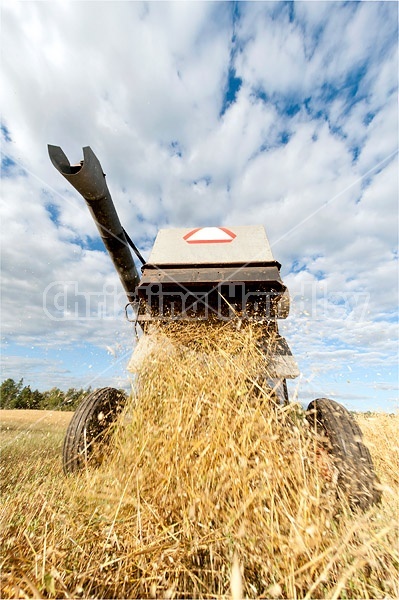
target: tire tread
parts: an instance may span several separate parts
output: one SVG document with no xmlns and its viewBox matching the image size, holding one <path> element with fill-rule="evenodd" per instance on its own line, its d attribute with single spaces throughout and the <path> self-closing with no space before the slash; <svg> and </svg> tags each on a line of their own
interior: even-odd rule
<svg viewBox="0 0 399 600">
<path fill-rule="evenodd" d="M 379 482 L 374 470 L 372 459 L 369 450 L 363 441 L 362 431 L 349 411 L 342 405 L 332 400 L 325 398 L 319 398 L 310 403 L 307 410 L 307 419 L 319 434 L 324 434 L 325 439 L 321 442 L 333 459 L 338 472 L 338 486 L 348 498 L 350 506 L 365 509 L 381 500 L 381 492 L 379 488 Z"/>
<path fill-rule="evenodd" d="M 126 395 L 119 390 L 109 387 L 104 388 L 100 388 L 90 393 L 79 406 L 75 412 L 69 425 L 64 439 L 62 456 L 63 460 L 63 467 L 65 474 L 74 473 L 81 470 L 85 466 L 85 461 L 81 451 L 84 435 L 85 428 L 88 429 L 90 425 L 95 426 L 95 419 L 100 412 L 107 411 L 104 417 L 104 427 L 98 427 L 97 421 L 97 435 L 89 439 L 89 444 L 92 450 L 94 442 L 104 437 L 109 426 L 116 418 L 126 401 Z"/>
</svg>

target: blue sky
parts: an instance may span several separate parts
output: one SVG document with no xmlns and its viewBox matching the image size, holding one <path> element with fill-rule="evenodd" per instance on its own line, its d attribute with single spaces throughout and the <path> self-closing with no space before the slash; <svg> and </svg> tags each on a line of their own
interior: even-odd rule
<svg viewBox="0 0 399 600">
<path fill-rule="evenodd" d="M 146 256 L 159 227 L 264 224 L 292 298 L 292 314 L 281 326 L 299 364 L 302 376 L 290 384 L 291 393 L 303 403 L 320 396 L 330 396 L 352 409 L 397 409 L 397 357 L 398 59 L 398 5 L 394 2 L 159 2 L 11 2 L 2 4 L 1 105 L 2 199 L 2 378 L 14 377 L 41 389 L 130 384 L 125 368 L 135 336 L 122 314 L 124 295 L 83 201 L 52 167 L 47 154 L 47 143 L 61 146 L 73 163 L 82 158 L 81 147 L 91 145 L 101 162 L 123 225 Z"/>
</svg>

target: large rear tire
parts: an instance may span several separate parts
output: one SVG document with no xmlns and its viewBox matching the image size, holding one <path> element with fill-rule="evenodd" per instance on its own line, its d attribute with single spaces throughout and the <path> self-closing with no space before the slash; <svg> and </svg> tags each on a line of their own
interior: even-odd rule
<svg viewBox="0 0 399 600">
<path fill-rule="evenodd" d="M 98 466 L 102 460 L 101 448 L 107 443 L 111 426 L 116 420 L 125 405 L 127 398 L 125 393 L 114 388 L 108 387 L 95 390 L 86 397 L 75 412 L 67 430 L 63 446 L 63 468 L 65 474 L 75 473 L 86 467 L 89 463 Z"/>
<path fill-rule="evenodd" d="M 375 473 L 370 452 L 363 442 L 363 438 L 361 430 L 354 418 L 344 406 L 330 399 L 320 398 L 310 403 L 307 410 L 307 420 L 316 431 L 321 445 L 330 456 L 338 473 L 337 482 L 339 490 L 343 492 L 347 498 L 351 507 L 365 510 L 382 499 L 379 481 Z"/>
</svg>

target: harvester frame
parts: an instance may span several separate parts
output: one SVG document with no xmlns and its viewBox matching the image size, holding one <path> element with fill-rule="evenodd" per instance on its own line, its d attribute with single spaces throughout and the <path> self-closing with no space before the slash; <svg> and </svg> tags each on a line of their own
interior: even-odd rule
<svg viewBox="0 0 399 600">
<path fill-rule="evenodd" d="M 269 385 L 277 402 L 284 405 L 289 402 L 286 378 L 297 378 L 299 371 L 286 340 L 279 333 L 277 319 L 286 318 L 289 312 L 289 293 L 280 276 L 280 264 L 274 259 L 263 226 L 217 227 L 170 229 L 160 230 L 147 263 L 122 226 L 110 195 L 100 163 L 90 147 L 83 148 L 83 161 L 76 165 L 71 165 L 61 148 L 48 145 L 49 155 L 54 166 L 85 199 L 106 248 L 113 262 L 127 296 L 126 317 L 145 331 L 152 321 L 219 320 L 255 321 L 264 327 L 265 347 L 267 354 Z M 307 419 L 318 435 L 320 443 L 332 458 L 338 473 L 338 485 L 347 495 L 352 506 L 366 508 L 381 499 L 380 488 L 369 451 L 362 440 L 362 433 L 353 416 L 344 406 L 330 399 L 320 398 L 310 403 L 306 412 Z M 126 402 L 127 396 L 119 390 L 108 387 L 96 390 L 87 396 L 74 414 L 66 434 L 63 450 L 63 467 L 66 474 L 74 473 L 85 467 L 99 441 L 103 444 L 107 442 L 111 424 L 115 422 Z M 133 250 L 142 265 L 140 277 L 129 248 Z M 129 314 L 133 308 L 133 319 Z"/>
</svg>

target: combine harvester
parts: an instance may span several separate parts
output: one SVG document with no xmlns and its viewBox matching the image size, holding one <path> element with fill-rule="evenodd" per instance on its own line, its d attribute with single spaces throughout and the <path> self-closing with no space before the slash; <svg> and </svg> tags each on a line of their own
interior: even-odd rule
<svg viewBox="0 0 399 600">
<path fill-rule="evenodd" d="M 287 318 L 289 311 L 289 298 L 287 290 L 280 276 L 280 265 L 274 258 L 263 226 L 207 227 L 192 229 L 161 229 L 158 233 L 149 260 L 145 261 L 121 224 L 109 192 L 101 165 L 90 147 L 83 148 L 84 160 L 77 165 L 71 165 L 61 148 L 49 145 L 48 150 L 53 165 L 84 198 L 127 295 L 127 316 L 129 307 L 133 308 L 135 325 L 140 326 L 144 334 L 134 352 L 141 354 L 149 329 L 154 321 L 161 325 L 173 321 L 208 320 L 210 325 L 216 321 L 256 322 L 263 328 L 264 350 L 267 363 L 267 384 L 276 403 L 284 406 L 289 403 L 286 379 L 299 376 L 299 370 L 285 339 L 279 334 L 277 320 Z M 341 404 L 327 398 L 320 398 L 310 403 L 306 412 L 307 419 L 317 433 L 320 443 L 332 458 L 338 475 L 337 484 L 347 495 L 352 505 L 365 508 L 380 500 L 381 494 L 369 451 L 362 441 L 362 433 L 354 418 Z M 63 449 L 63 466 L 66 474 L 74 473 L 84 468 L 95 444 L 106 437 L 106 433 L 122 411 L 127 399 L 125 393 L 107 386 L 90 393 L 75 412 L 67 431 Z M 133 260 L 130 247 L 142 264 L 140 278 Z"/>
</svg>

